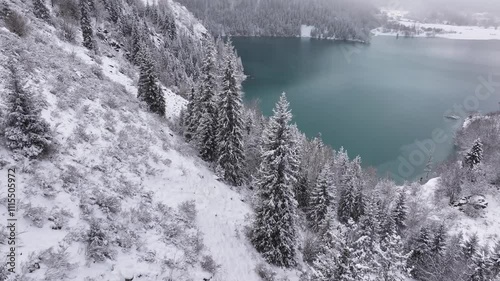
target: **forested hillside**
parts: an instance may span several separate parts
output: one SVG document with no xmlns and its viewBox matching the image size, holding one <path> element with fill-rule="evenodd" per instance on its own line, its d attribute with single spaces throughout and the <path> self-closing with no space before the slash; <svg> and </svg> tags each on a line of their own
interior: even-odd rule
<svg viewBox="0 0 500 281">
<path fill-rule="evenodd" d="M 354 40 L 369 41 L 370 30 L 377 26 L 374 16 L 376 9 L 365 2 L 359 1 L 333 0 L 313 0 L 309 1 L 295 0 L 213 0 L 209 1 L 201 0 L 180 0 L 179 2 L 184 5 L 198 17 L 213 34 L 220 35 L 245 36 L 301 36 L 301 25 L 315 26 L 311 36 L 318 38 L 334 38 L 340 40 Z"/>
<path fill-rule="evenodd" d="M 0 121 L 0 185 L 6 187 L 15 174 L 16 185 L 14 216 L 17 220 L 17 233 L 0 228 L 0 252 L 5 258 L 11 251 L 7 243 L 15 238 L 17 258 L 15 271 L 7 261 L 0 269 L 0 280 L 117 280 L 306 281 L 400 280 L 439 281 L 497 280 L 500 272 L 499 216 L 500 160 L 500 120 L 498 114 L 471 117 L 456 137 L 458 148 L 456 158 L 439 166 L 430 161 L 428 178 L 398 186 L 388 179 L 379 179 L 374 171 L 362 169 L 362 157 L 350 157 L 344 149 L 335 150 L 324 144 L 320 136 L 308 138 L 291 122 L 293 115 L 285 93 L 281 95 L 270 118 L 263 116 L 257 105 L 243 105 L 241 89 L 243 69 L 230 41 L 217 40 L 186 10 L 176 2 L 168 0 L 152 5 L 132 0 L 30 1 L 10 0 L 1 4 L 0 17 Z M 11 195 L 0 191 L 0 214 L 4 224 L 10 214 Z"/>
</svg>

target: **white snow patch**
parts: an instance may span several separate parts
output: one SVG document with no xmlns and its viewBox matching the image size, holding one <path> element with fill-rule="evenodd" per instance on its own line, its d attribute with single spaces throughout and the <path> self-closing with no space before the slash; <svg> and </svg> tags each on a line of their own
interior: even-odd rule
<svg viewBox="0 0 500 281">
<path fill-rule="evenodd" d="M 305 25 L 301 25 L 301 37 L 305 38 L 309 38 L 313 37 L 311 35 L 312 31 L 316 28 L 313 26 Z"/>
</svg>

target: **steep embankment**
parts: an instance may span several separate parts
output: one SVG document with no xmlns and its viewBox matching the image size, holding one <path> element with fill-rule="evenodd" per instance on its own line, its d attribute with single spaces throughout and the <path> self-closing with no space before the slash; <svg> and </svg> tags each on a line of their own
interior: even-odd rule
<svg viewBox="0 0 500 281">
<path fill-rule="evenodd" d="M 206 164 L 197 158 L 194 151 L 170 128 L 186 101 L 166 88 L 167 118 L 163 119 L 147 111 L 136 99 L 137 72 L 124 58 L 123 53 L 103 44 L 100 51 L 102 55 L 96 55 L 79 46 L 60 41 L 53 27 L 31 17 L 31 34 L 22 39 L 2 27 L 0 31 L 0 89 L 4 97 L 10 77 L 6 67 L 13 58 L 25 74 L 26 88 L 35 93 L 43 108 L 42 116 L 49 123 L 54 136 L 52 148 L 48 156 L 36 161 L 16 161 L 3 144 L 0 148 L 0 185 L 5 188 L 8 168 L 15 168 L 17 181 L 17 275 L 11 280 L 118 280 L 200 280 L 214 276 L 211 280 L 244 281 L 260 280 L 254 268 L 262 259 L 249 244 L 244 234 L 244 228 L 250 208 L 239 193 L 217 180 Z M 194 36 L 200 36 L 205 29 L 191 17 L 185 9 L 175 6 L 179 26 L 190 29 Z M 6 188 L 0 192 L 0 211 L 2 223 L 7 221 Z M 2 227 L 1 234 L 5 245 L 6 231 Z M 7 249 L 2 245 L 1 253 L 4 257 Z M 26 7 L 19 3 L 17 8 L 26 11 Z"/>
</svg>

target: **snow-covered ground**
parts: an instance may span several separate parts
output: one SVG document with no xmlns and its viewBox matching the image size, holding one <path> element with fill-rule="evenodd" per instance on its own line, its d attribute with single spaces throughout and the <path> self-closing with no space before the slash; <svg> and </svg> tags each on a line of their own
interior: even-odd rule
<svg viewBox="0 0 500 281">
<path fill-rule="evenodd" d="M 311 34 L 315 27 L 314 26 L 302 25 L 301 26 L 301 33 L 300 37 L 307 38 L 311 38 Z"/>
<path fill-rule="evenodd" d="M 414 37 L 437 37 L 450 39 L 471 40 L 500 40 L 500 31 L 492 27 L 487 28 L 476 26 L 459 26 L 443 24 L 420 23 L 404 17 L 409 13 L 407 11 L 403 11 L 386 9 L 380 9 L 385 13 L 386 13 L 389 19 L 397 22 L 405 26 L 410 27 L 415 26 L 417 29 L 423 31 L 416 35 L 415 33 Z M 404 32 L 392 31 L 388 32 L 384 31 L 382 27 L 372 30 L 372 33 L 376 36 L 382 35 L 393 36 L 404 36 Z M 444 31 L 437 33 L 427 32 L 423 30 L 428 28 L 441 29 Z"/>
<path fill-rule="evenodd" d="M 169 122 L 148 112 L 137 102 L 137 71 L 123 58 L 122 54 L 105 45 L 101 46 L 102 56 L 91 55 L 85 48 L 60 41 L 50 26 L 35 21 L 32 37 L 20 39 L 5 29 L 0 29 L 0 91 L 4 90 L 8 81 L 7 56 L 14 48 L 28 67 L 29 90 L 39 94 L 45 104 L 42 114 L 53 130 L 55 147 L 49 158 L 28 163 L 16 163 L 9 152 L 0 147 L 0 185 L 6 186 L 7 168 L 17 167 L 18 191 L 18 273 L 24 272 L 23 280 L 99 280 L 122 281 L 129 277 L 138 280 L 201 280 L 212 277 L 211 281 L 261 281 L 255 269 L 263 260 L 246 239 L 245 230 L 251 210 L 243 195 L 233 188 L 217 180 L 212 170 L 196 156 L 195 151 L 168 126 Z M 86 238 L 91 220 L 99 220 L 99 226 L 109 233 L 109 248 L 116 253 L 114 258 L 95 263 L 90 262 L 86 256 Z M 187 101 L 163 86 L 167 107 L 167 118 L 174 122 Z M 183 215 L 181 204 L 193 201 L 197 214 L 192 225 Z M 203 269 L 200 262 L 204 256 L 210 256 L 220 266 L 215 275 Z M 48 219 L 62 210 L 67 221 L 61 229 L 53 229 L 53 222 Z M 72 265 L 67 267 L 59 262 L 57 269 L 46 257 L 60 250 L 66 253 L 59 258 Z M 97 201 L 104 199 L 116 198 L 119 211 L 112 211 Z M 297 271 L 278 271 L 280 277 L 287 276 L 290 281 L 298 280 Z M 0 220 L 6 222 L 6 205 L 3 199 L 0 204 Z M 191 20 L 195 37 L 206 30 Z M 64 271 L 66 278 L 50 277 L 54 270 Z M 179 17 L 185 19 L 184 9 L 178 8 Z M 28 272 L 36 264 L 41 268 Z M 3 190 L 0 197 L 4 199 L 7 193 Z M 202 241 L 196 243 L 199 232 Z M 0 252 L 3 256 L 6 250 L 3 246 Z"/>
<path fill-rule="evenodd" d="M 469 237 L 474 234 L 477 234 L 481 242 L 485 244 L 489 243 L 490 246 L 500 239 L 500 207 L 500 192 L 493 191 L 485 196 L 488 204 L 483 215 L 477 218 L 471 218 L 456 208 L 448 205 L 445 198 L 441 202 L 437 201 L 435 196 L 440 187 L 439 178 L 433 178 L 419 188 L 420 189 L 416 194 L 412 196 L 412 200 L 417 200 L 423 203 L 426 202 L 429 209 L 428 215 L 430 220 L 439 223 L 444 223 L 453 235 L 463 231 L 464 237 Z"/>
</svg>

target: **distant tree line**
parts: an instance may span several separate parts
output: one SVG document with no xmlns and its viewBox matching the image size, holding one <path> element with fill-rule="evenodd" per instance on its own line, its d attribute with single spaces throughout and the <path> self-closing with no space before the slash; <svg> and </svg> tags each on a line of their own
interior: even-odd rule
<svg viewBox="0 0 500 281">
<path fill-rule="evenodd" d="M 341 40 L 354 40 L 369 41 L 370 30 L 378 26 L 373 16 L 376 12 L 374 7 L 360 1 L 334 0 L 311 0 L 307 1 L 297 0 L 213 0 L 209 1 L 201 0 L 180 0 L 179 2 L 184 5 L 200 19 L 201 19 L 210 31 L 217 35 L 248 36 L 300 36 L 301 25 L 315 26 L 312 36 L 318 38 L 335 38 Z"/>
</svg>

